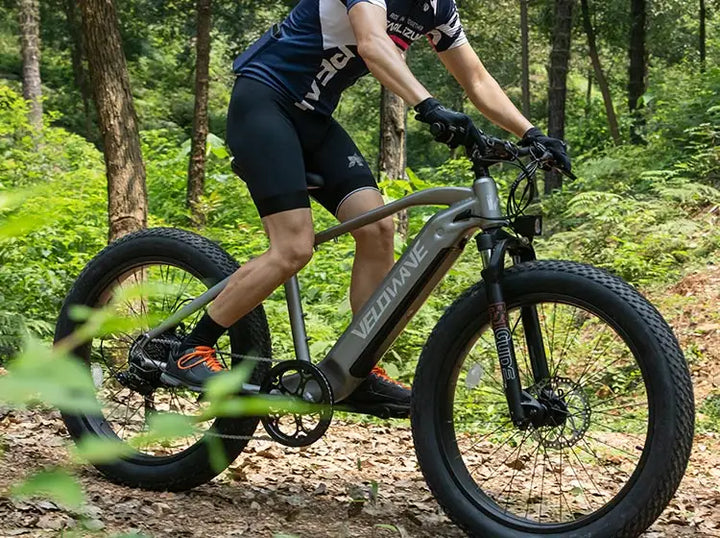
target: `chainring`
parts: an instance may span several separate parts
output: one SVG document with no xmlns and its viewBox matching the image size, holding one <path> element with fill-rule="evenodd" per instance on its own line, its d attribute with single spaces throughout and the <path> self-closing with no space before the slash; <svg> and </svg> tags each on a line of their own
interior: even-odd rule
<svg viewBox="0 0 720 538">
<path fill-rule="evenodd" d="M 321 370 L 309 362 L 296 360 L 282 362 L 273 367 L 266 375 L 260 387 L 260 394 L 274 395 L 298 399 L 320 405 L 318 409 L 308 414 L 294 414 L 282 410 L 283 403 L 279 401 L 277 410 L 272 409 L 267 415 L 260 418 L 267 433 L 275 440 L 284 445 L 294 447 L 309 446 L 321 438 L 330 426 L 333 414 L 333 396 L 331 386 Z"/>
</svg>

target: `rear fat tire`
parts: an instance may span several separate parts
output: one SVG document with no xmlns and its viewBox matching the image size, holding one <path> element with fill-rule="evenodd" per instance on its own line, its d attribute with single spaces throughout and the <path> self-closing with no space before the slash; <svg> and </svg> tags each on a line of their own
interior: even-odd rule
<svg viewBox="0 0 720 538">
<path fill-rule="evenodd" d="M 104 249 L 87 265 L 78 278 L 65 301 L 56 326 L 55 341 L 60 341 L 77 329 L 78 323 L 70 319 L 68 312 L 72 305 L 96 306 L 100 294 L 115 278 L 133 267 L 152 262 L 173 263 L 196 274 L 210 287 L 240 268 L 236 261 L 215 243 L 194 233 L 170 228 L 155 228 L 141 231 L 125 236 Z M 141 454 L 134 455 L 111 464 L 95 465 L 111 481 L 125 485 L 152 490 L 182 491 L 195 487 L 210 480 L 222 471 L 211 466 L 207 443 L 201 440 L 179 453 L 165 457 L 157 457 Z M 249 352 L 264 357 L 271 357 L 270 335 L 263 307 L 259 306 L 228 330 L 233 353 L 243 354 Z M 255 432 L 259 419 L 255 417 L 216 419 L 214 429 L 218 434 L 250 436 Z M 77 441 L 85 436 L 98 434 L 88 416 L 63 414 L 62 417 L 72 438 Z M 243 451 L 249 440 L 220 438 L 227 462 L 231 462 Z M 268 369 L 268 363 L 258 363 L 250 381 L 259 384 Z M 88 346 L 75 351 L 81 357 Z"/>
<path fill-rule="evenodd" d="M 506 270 L 502 285 L 509 309 L 523 297 L 537 294 L 576 298 L 615 322 L 619 333 L 637 352 L 635 357 L 642 370 L 647 392 L 650 423 L 645 444 L 645 456 L 639 462 L 640 471 L 635 476 L 633 485 L 622 497 L 614 499 L 587 520 L 563 523 L 551 528 L 492 512 L 489 508 L 496 505 L 489 500 L 483 501 L 460 487 L 447 461 L 445 444 L 455 443 L 454 436 L 443 436 L 441 409 L 448 400 L 451 379 L 471 335 L 489 323 L 485 286 L 480 282 L 468 290 L 445 312 L 430 336 L 419 359 L 413 390 L 412 427 L 418 461 L 430 489 L 449 517 L 472 537 L 515 538 L 537 536 L 572 537 L 636 537 L 654 522 L 666 507 L 682 479 L 689 457 L 693 438 L 694 410 L 692 387 L 686 361 L 670 328 L 656 309 L 628 284 L 604 271 L 583 264 L 558 261 L 538 261 L 515 266 Z"/>
</svg>

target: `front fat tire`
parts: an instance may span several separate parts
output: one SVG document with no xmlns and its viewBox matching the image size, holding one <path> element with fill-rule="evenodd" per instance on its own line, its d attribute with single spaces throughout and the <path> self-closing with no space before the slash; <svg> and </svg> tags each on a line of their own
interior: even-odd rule
<svg viewBox="0 0 720 538">
<path fill-rule="evenodd" d="M 155 228 L 141 231 L 125 236 L 104 249 L 87 265 L 78 278 L 65 301 L 56 326 L 55 343 L 71 334 L 80 325 L 69 317 L 69 309 L 74 305 L 96 306 L 100 293 L 120 274 L 132 267 L 155 261 L 176 263 L 193 271 L 210 287 L 238 269 L 238 263 L 214 242 L 191 232 L 168 228 Z M 201 440 L 180 453 L 167 457 L 155 457 L 139 454 L 112 463 L 95 466 L 109 479 L 120 484 L 152 490 L 182 491 L 208 482 L 223 470 L 212 467 L 207 444 Z M 270 335 L 263 308 L 259 306 L 229 329 L 232 352 L 240 354 L 249 352 L 264 357 L 271 357 Z M 253 417 L 234 419 L 217 419 L 214 425 L 216 431 L 225 435 L 252 436 L 260 419 Z M 77 441 L 88 435 L 97 435 L 90 416 L 62 414 L 62 417 L 72 438 Z M 228 464 L 242 452 L 249 441 L 245 439 L 220 438 Z M 251 381 L 259 384 L 268 368 L 266 363 L 259 363 L 255 369 Z M 75 351 L 80 357 L 88 350 L 81 348 Z"/>
<path fill-rule="evenodd" d="M 447 310 L 434 329 L 421 354 L 413 387 L 412 429 L 419 465 L 431 490 L 449 517 L 472 537 L 517 538 L 534 536 L 579 537 L 636 537 L 654 522 L 667 505 L 682 479 L 689 457 L 693 438 L 694 410 L 692 387 L 686 362 L 672 331 L 657 310 L 628 284 L 604 271 L 583 264 L 560 261 L 539 261 L 514 266 L 506 271 L 501 285 L 508 305 L 529 294 L 551 293 L 577 298 L 617 322 L 625 338 L 638 348 L 637 360 L 642 363 L 652 423 L 646 438 L 647 458 L 639 460 L 642 467 L 631 489 L 608 511 L 579 527 L 571 523 L 551 529 L 494 514 L 460 487 L 447 461 L 444 443 L 454 443 L 455 439 L 442 438 L 439 411 L 448 398 L 450 373 L 463 358 L 463 336 L 469 326 L 478 329 L 488 322 L 488 305 L 484 283 L 479 283 L 468 290 Z"/>
</svg>

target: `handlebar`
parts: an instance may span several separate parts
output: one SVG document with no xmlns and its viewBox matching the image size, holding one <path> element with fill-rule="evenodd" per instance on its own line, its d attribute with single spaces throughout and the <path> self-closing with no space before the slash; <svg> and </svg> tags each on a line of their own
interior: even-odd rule
<svg viewBox="0 0 720 538">
<path fill-rule="evenodd" d="M 573 174 L 555 166 L 553 155 L 542 145 L 538 143 L 526 147 L 515 144 L 509 141 L 489 136 L 472 124 L 471 125 L 469 140 L 465 145 L 468 158 L 476 165 L 485 167 L 500 162 L 514 162 L 523 157 L 533 157 L 540 167 L 548 169 L 553 168 L 572 179 L 577 179 Z M 430 132 L 436 140 L 441 141 L 445 131 L 445 126 L 440 123 L 433 123 L 430 127 Z"/>
</svg>

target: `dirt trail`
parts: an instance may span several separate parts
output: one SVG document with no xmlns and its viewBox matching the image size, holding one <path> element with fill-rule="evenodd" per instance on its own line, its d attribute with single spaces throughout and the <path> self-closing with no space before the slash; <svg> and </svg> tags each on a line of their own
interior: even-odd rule
<svg viewBox="0 0 720 538">
<path fill-rule="evenodd" d="M 417 469 L 409 429 L 400 423 L 396 428 L 354 424 L 336 424 L 322 442 L 303 450 L 287 449 L 263 441 L 253 442 L 250 451 L 237 460 L 233 467 L 214 482 L 187 493 L 157 493 L 140 491 L 110 484 L 89 467 L 79 472 L 89 504 L 80 514 L 64 510 L 46 501 L 18 501 L 0 495 L 0 536 L 55 536 L 66 528 L 87 536 L 93 529 L 98 536 L 135 532 L 157 537 L 186 536 L 216 537 L 229 536 L 270 537 L 280 533 L 308 537 L 457 537 L 464 536 L 440 512 Z M 690 468 L 676 498 L 646 536 L 651 537 L 720 536 L 720 443 L 716 436 L 698 436 Z M 38 414 L 13 412 L 0 422 L 5 439 L 5 452 L 0 470 L 0 489 L 4 489 L 38 467 L 67 463 L 64 428 L 55 413 Z M 377 482 L 377 500 L 372 502 L 372 482 Z M 362 503 L 351 499 L 366 499 Z"/>
<path fill-rule="evenodd" d="M 216 538 L 226 536 L 270 537 L 284 534 L 308 537 L 459 537 L 463 535 L 440 512 L 418 471 L 408 424 L 398 421 L 387 426 L 336 423 L 323 440 L 304 450 L 288 449 L 262 441 L 251 443 L 250 449 L 225 473 L 214 482 L 187 493 L 152 493 L 111 485 L 89 466 L 79 471 L 89 504 L 79 513 L 62 509 L 45 500 L 15 501 L 7 495 L 8 487 L 39 468 L 68 463 L 67 436 L 57 413 L 12 412 L 0 419 L 0 433 L 4 445 L 0 468 L 0 536 L 53 536 L 70 533 L 100 536 L 134 532 L 157 537 L 195 536 Z M 661 310 L 669 318 L 689 358 L 693 372 L 698 403 L 720 390 L 720 268 L 712 267 L 690 275 L 658 297 Z M 678 494 L 645 537 L 720 537 L 720 434 L 707 430 L 697 435 L 691 462 Z"/>
</svg>

